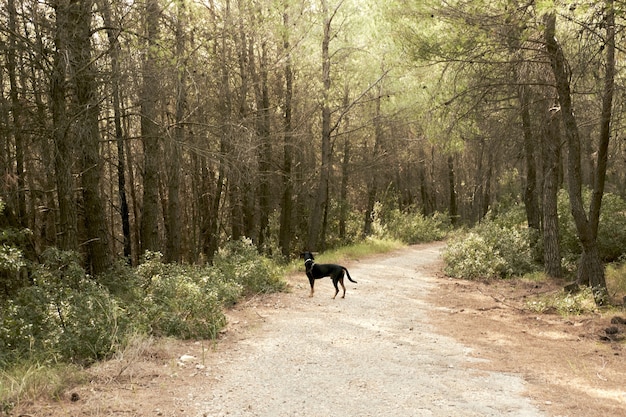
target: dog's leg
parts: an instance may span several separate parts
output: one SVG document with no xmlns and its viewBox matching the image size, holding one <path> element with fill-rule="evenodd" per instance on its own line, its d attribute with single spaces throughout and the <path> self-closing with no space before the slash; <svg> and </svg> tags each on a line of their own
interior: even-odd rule
<svg viewBox="0 0 626 417">
<path fill-rule="evenodd" d="M 334 274 L 331 278 L 336 291 L 332 299 L 335 299 L 339 291 L 338 286 L 339 277 L 335 275 Z"/>
<path fill-rule="evenodd" d="M 310 287 L 311 289 L 309 297 L 313 297 L 314 295 L 314 287 L 315 279 L 307 273 L 308 279 L 309 277 Z"/>
<path fill-rule="evenodd" d="M 339 277 L 339 283 L 341 284 L 341 288 L 343 288 L 343 296 L 342 294 L 341 298 L 346 298 L 346 287 L 347 286 L 343 285 L 343 277 Z"/>
</svg>

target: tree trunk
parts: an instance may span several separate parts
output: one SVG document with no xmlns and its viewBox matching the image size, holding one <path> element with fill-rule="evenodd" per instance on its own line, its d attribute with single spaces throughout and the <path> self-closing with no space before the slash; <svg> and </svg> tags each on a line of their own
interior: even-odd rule
<svg viewBox="0 0 626 417">
<path fill-rule="evenodd" d="M 284 74 L 285 80 L 283 126 L 284 124 L 283 145 L 283 165 L 282 180 L 283 190 L 281 202 L 281 207 L 279 237 L 279 244 L 283 256 L 288 257 L 291 252 L 291 237 L 293 233 L 293 192 L 292 169 L 292 157 L 293 137 L 292 114 L 293 82 L 293 72 L 290 48 L 289 30 L 290 26 L 289 12 L 285 10 L 283 16 L 283 48 L 285 55 L 285 65 Z"/>
<path fill-rule="evenodd" d="M 99 5 L 107 31 L 107 36 L 110 46 L 109 52 L 111 60 L 111 86 L 112 102 L 114 115 L 115 137 L 117 149 L 117 165 L 118 187 L 118 194 L 120 201 L 120 214 L 122 226 L 123 242 L 123 251 L 124 257 L 130 261 L 132 258 L 132 252 L 129 209 L 126 191 L 126 163 L 124 143 L 124 134 L 122 126 L 122 112 L 120 86 L 120 79 L 121 75 L 120 64 L 120 52 L 121 48 L 118 38 L 119 34 L 119 30 L 114 30 L 114 25 L 111 14 L 109 2 L 105 0 L 100 0 Z"/>
<path fill-rule="evenodd" d="M 220 58 L 221 66 L 219 69 L 219 90 L 221 98 L 219 102 L 218 113 L 220 130 L 219 132 L 220 138 L 219 161 L 217 176 L 217 182 L 215 187 L 208 219 L 206 231 L 203 234 L 205 256 L 210 262 L 219 248 L 220 212 L 220 208 L 222 201 L 227 174 L 227 165 L 226 158 L 229 151 L 229 142 L 231 139 L 231 129 L 232 95 L 230 85 L 230 71 L 228 64 L 231 59 L 230 47 L 226 35 L 231 26 L 230 5 L 230 1 L 226 1 L 224 32 L 219 47 L 216 47 L 216 52 Z"/>
<path fill-rule="evenodd" d="M 168 195 L 166 232 L 167 236 L 166 247 L 166 261 L 171 262 L 180 262 L 182 258 L 182 218 L 180 197 L 182 162 L 181 147 L 185 142 L 184 116 L 187 103 L 187 87 L 185 51 L 186 46 L 185 25 L 187 21 L 184 0 L 177 3 L 178 9 L 178 15 L 175 32 L 177 69 L 176 80 L 175 124 L 173 134 L 169 139 L 167 148 L 169 152 L 167 160 L 168 177 L 167 194 Z"/>
<path fill-rule="evenodd" d="M 348 214 L 348 186 L 350 171 L 350 149 L 351 151 L 349 135 L 345 135 L 343 141 L 343 159 L 341 165 L 341 170 L 340 201 L 339 238 L 344 242 L 346 238 L 346 225 Z M 349 106 L 349 88 L 347 84 L 344 90 L 343 107 L 346 108 Z M 345 118 L 345 123 L 344 132 L 349 131 L 350 129 L 350 119 L 347 115 Z"/>
<path fill-rule="evenodd" d="M 271 180 L 271 159 L 272 155 L 270 119 L 270 105 L 268 79 L 267 50 L 267 46 L 264 41 L 261 46 L 259 61 L 259 69 L 258 74 L 254 69 L 254 56 L 250 56 L 250 63 L 253 70 L 253 76 L 256 87 L 257 105 L 257 114 L 256 121 L 258 138 L 260 142 L 259 153 L 259 175 L 260 179 L 259 188 L 259 228 L 257 244 L 259 248 L 263 248 L 269 233 L 269 218 L 270 214 L 271 190 L 270 186 Z"/>
<path fill-rule="evenodd" d="M 102 175 L 102 167 L 100 155 L 99 105 L 98 88 L 96 80 L 96 69 L 92 61 L 91 52 L 91 24 L 93 0 L 75 0 L 70 3 L 70 15 L 69 24 L 71 36 L 69 45 L 70 55 L 70 64 L 78 109 L 77 120 L 77 140 L 81 150 L 80 160 L 82 195 L 85 211 L 85 221 L 87 256 L 88 264 L 93 274 L 97 275 L 106 271 L 111 263 L 104 206 L 100 193 L 100 179 Z"/>
<path fill-rule="evenodd" d="M 370 175 L 367 182 L 367 204 L 365 214 L 363 231 L 365 236 L 372 235 L 373 214 L 378 193 L 379 182 L 377 170 L 377 165 L 383 138 L 382 139 L 383 134 L 381 120 L 381 108 L 382 86 L 379 86 L 378 94 L 375 100 L 374 132 L 374 147 L 370 164 Z"/>
<path fill-rule="evenodd" d="M 418 148 L 418 165 L 417 169 L 418 171 L 419 185 L 420 197 L 422 205 L 422 214 L 425 216 L 429 216 L 433 212 L 429 190 L 429 185 L 427 181 L 426 174 L 426 170 L 425 165 L 426 163 L 424 150 L 421 144 Z"/>
<path fill-rule="evenodd" d="M 447 159 L 448 174 L 449 192 L 449 213 L 452 226 L 458 224 L 458 213 L 457 196 L 455 183 L 454 160 L 454 155 L 449 155 Z"/>
<path fill-rule="evenodd" d="M 22 103 L 19 96 L 19 88 L 17 78 L 17 65 L 16 61 L 17 41 L 17 27 L 16 23 L 17 13 L 15 7 L 15 0 L 7 0 L 9 35 L 9 43 L 6 54 L 6 65 L 9 78 L 10 96 L 12 115 L 14 144 L 15 148 L 16 170 L 16 188 L 15 192 L 16 198 L 16 214 L 19 224 L 23 227 L 27 227 L 26 214 L 25 180 L 24 159 L 24 141 L 22 125 Z"/>
<path fill-rule="evenodd" d="M 141 236 L 141 251 L 160 251 L 159 236 L 159 177 L 160 155 L 160 134 L 157 122 L 157 105 L 160 86 L 157 62 L 159 54 L 157 50 L 158 46 L 160 11 L 158 0 L 146 0 L 145 21 L 145 26 L 147 45 L 147 49 L 142 71 L 143 81 L 141 96 L 141 132 L 144 155 L 144 163 L 143 200 L 140 232 Z"/>
<path fill-rule="evenodd" d="M 596 179 L 593 194 L 590 211 L 588 218 L 583 206 L 582 191 L 581 158 L 581 146 L 580 137 L 573 110 L 567 65 L 563 52 L 555 37 L 555 28 L 556 18 L 554 14 L 548 15 L 546 19 L 545 34 L 546 48 L 549 55 L 553 72 L 555 77 L 568 149 L 568 185 L 571 209 L 576 226 L 578 237 L 583 251 L 578 270 L 578 283 L 587 284 L 593 289 L 596 303 L 600 305 L 607 301 L 607 292 L 604 271 L 597 247 L 597 228 L 606 172 L 606 150 L 609 141 L 614 72 L 614 29 L 612 1 L 608 0 L 607 13 L 607 63 L 600 138 Z"/>
<path fill-rule="evenodd" d="M 550 276 L 557 278 L 562 277 L 562 272 L 557 200 L 559 185 L 560 134 L 558 114 L 554 110 L 550 110 L 544 120 L 543 125 L 542 152 L 543 168 L 543 259 L 545 272 Z"/>
<path fill-rule="evenodd" d="M 331 39 L 331 25 L 332 19 L 329 15 L 328 10 L 328 5 L 326 0 L 322 0 L 322 11 L 324 15 L 324 25 L 323 29 L 324 33 L 322 43 L 322 80 L 323 84 L 322 97 L 322 122 L 321 145 L 321 162 L 319 179 L 315 198 L 309 220 L 307 242 L 307 249 L 314 252 L 318 247 L 323 219 L 323 211 L 327 203 L 328 190 L 330 177 L 331 163 L 331 113 L 329 100 L 331 84 L 330 69 L 331 64 L 329 48 Z"/>
<path fill-rule="evenodd" d="M 56 20 L 54 65 L 50 85 L 50 101 L 53 123 L 54 161 L 59 213 L 58 240 L 59 247 L 64 250 L 78 250 L 77 235 L 77 213 L 74 193 L 72 140 L 69 134 L 69 121 L 67 116 L 66 101 L 67 84 L 66 79 L 68 32 L 68 4 L 64 1 L 58 1 L 54 3 Z"/>
<path fill-rule="evenodd" d="M 540 221 L 541 215 L 539 205 L 539 197 L 538 193 L 535 154 L 534 150 L 536 146 L 536 142 L 533 136 L 533 132 L 531 124 L 529 90 L 528 86 L 520 85 L 518 88 L 518 94 L 520 105 L 520 109 L 524 142 L 524 152 L 526 167 L 526 179 L 524 191 L 524 199 L 527 221 L 532 237 L 532 245 L 534 249 L 537 245 L 537 240 L 541 226 Z"/>
</svg>

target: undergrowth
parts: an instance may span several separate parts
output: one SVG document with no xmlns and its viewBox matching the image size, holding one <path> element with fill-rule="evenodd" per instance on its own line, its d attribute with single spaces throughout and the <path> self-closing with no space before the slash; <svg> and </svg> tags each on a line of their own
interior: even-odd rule
<svg viewBox="0 0 626 417">
<path fill-rule="evenodd" d="M 570 293 L 563 291 L 543 295 L 531 300 L 527 301 L 526 306 L 532 312 L 543 314 L 550 314 L 555 313 L 563 316 L 588 314 L 597 310 L 597 308 L 591 288 L 582 286 L 581 290 L 575 293 Z"/>
</svg>

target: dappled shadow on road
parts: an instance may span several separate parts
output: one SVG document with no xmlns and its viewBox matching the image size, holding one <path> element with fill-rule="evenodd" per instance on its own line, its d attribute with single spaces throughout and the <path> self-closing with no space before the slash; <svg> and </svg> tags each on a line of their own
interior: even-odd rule
<svg viewBox="0 0 626 417">
<path fill-rule="evenodd" d="M 547 415 L 601 417 L 621 415 L 626 408 L 626 364 L 624 343 L 607 338 L 606 329 L 612 327 L 611 318 L 625 315 L 623 311 L 612 309 L 585 315 L 574 315 L 566 317 L 555 314 L 541 314 L 530 311 L 527 302 L 538 295 L 563 291 L 560 283 L 542 283 L 513 280 L 482 282 L 455 280 L 440 276 L 437 281 L 437 290 L 431 292 L 430 302 L 441 307 L 433 317 L 433 323 L 442 331 L 474 349 L 472 356 L 489 359 L 479 365 L 482 369 L 509 372 L 521 375 L 528 383 L 529 394 Z"/>
</svg>

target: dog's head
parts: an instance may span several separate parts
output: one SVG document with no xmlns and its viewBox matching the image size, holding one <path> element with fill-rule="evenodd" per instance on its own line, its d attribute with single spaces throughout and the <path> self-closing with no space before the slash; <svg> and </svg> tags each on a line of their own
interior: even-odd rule
<svg viewBox="0 0 626 417">
<path fill-rule="evenodd" d="M 303 259 L 304 259 L 305 263 L 309 260 L 313 261 L 314 260 L 314 256 L 312 252 L 305 251 L 300 254 L 300 258 Z"/>
</svg>

